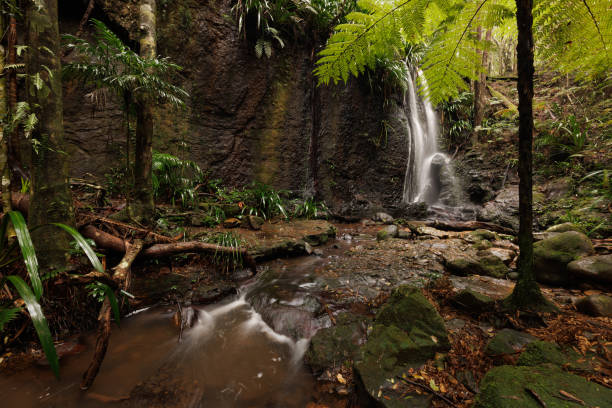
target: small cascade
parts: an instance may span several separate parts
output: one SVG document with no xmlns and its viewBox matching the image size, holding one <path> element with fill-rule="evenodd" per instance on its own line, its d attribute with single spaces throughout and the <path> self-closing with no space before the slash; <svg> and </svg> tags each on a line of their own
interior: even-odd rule
<svg viewBox="0 0 612 408">
<path fill-rule="evenodd" d="M 449 157 L 438 150 L 437 136 L 439 131 L 437 115 L 427 96 L 427 89 L 425 85 L 424 95 L 418 95 L 416 88 L 416 80 L 408 67 L 407 72 L 407 89 L 404 95 L 404 104 L 407 110 L 409 120 L 407 125 L 408 141 L 408 154 L 402 200 L 403 203 L 422 202 L 429 204 L 434 204 L 440 201 L 443 190 L 453 190 L 454 178 Z M 422 76 L 420 69 L 416 75 Z"/>
</svg>

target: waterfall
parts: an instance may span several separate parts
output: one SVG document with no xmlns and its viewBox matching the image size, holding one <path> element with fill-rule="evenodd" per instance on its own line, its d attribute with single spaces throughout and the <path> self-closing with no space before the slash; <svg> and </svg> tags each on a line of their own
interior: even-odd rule
<svg viewBox="0 0 612 408">
<path fill-rule="evenodd" d="M 437 202 L 440 196 L 440 171 L 450 163 L 450 159 L 444 154 L 438 151 L 437 139 L 438 133 L 438 117 L 427 96 L 427 88 L 425 83 L 423 95 L 418 95 L 416 89 L 416 76 L 414 79 L 409 67 L 407 71 L 407 89 L 404 95 L 404 106 L 406 107 L 409 120 L 407 126 L 408 156 L 405 175 L 402 202 L 406 203 L 415 202 L 424 202 L 431 204 Z M 422 76 L 420 69 L 416 74 Z"/>
</svg>

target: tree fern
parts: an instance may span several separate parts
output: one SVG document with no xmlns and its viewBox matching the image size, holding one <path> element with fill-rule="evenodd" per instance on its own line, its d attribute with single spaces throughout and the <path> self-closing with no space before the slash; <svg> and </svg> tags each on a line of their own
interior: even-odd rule
<svg viewBox="0 0 612 408">
<path fill-rule="evenodd" d="M 396 0 L 389 2 L 362 0 L 357 4 L 360 11 L 348 14 L 347 23 L 337 25 L 325 48 L 320 52 L 315 73 L 322 84 L 346 82 L 350 76 L 358 76 L 363 73 L 366 67 L 373 69 L 377 60 L 405 58 L 407 46 L 418 42 L 426 44 L 427 48 L 420 66 L 428 85 L 427 92 L 431 101 L 436 104 L 456 96 L 469 85 L 467 79 L 475 79 L 482 70 L 482 59 L 477 52 L 490 48 L 492 44 L 479 40 L 476 31 L 478 27 L 485 29 L 498 27 L 503 32 L 515 32 L 515 5 L 513 0 L 471 0 L 463 1 L 441 0 Z M 538 56 L 541 61 L 563 72 L 577 72 L 581 78 L 589 78 L 609 72 L 611 54 L 610 49 L 611 14 L 604 0 L 540 0 L 536 5 L 536 39 L 539 48 Z"/>
</svg>

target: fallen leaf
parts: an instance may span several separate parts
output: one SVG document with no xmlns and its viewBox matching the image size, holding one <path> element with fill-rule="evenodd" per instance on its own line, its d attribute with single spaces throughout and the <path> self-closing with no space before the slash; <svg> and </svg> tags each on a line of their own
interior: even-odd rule
<svg viewBox="0 0 612 408">
<path fill-rule="evenodd" d="M 341 373 L 338 373 L 336 377 L 339 383 L 340 382 L 342 384 L 346 384 L 346 380 L 344 378 Z"/>
</svg>

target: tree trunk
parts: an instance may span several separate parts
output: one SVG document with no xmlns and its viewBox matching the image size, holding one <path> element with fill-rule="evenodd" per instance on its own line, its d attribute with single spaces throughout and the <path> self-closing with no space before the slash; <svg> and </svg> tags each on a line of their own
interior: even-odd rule
<svg viewBox="0 0 612 408">
<path fill-rule="evenodd" d="M 69 183 L 69 164 L 64 142 L 62 90 L 57 0 L 43 0 L 41 8 L 32 2 L 28 2 L 26 21 L 29 47 L 26 60 L 27 78 L 27 92 L 31 108 L 38 118 L 38 123 L 31 136 L 33 144 L 32 155 L 32 189 L 29 213 L 29 226 L 33 227 L 53 222 L 59 222 L 74 226 L 74 212 Z M 69 246 L 69 236 L 60 229 L 47 227 L 36 230 L 32 235 L 39 261 L 44 268 L 62 268 L 66 262 L 66 252 Z"/>
<path fill-rule="evenodd" d="M 152 183 L 152 151 L 153 125 L 153 102 L 148 98 L 141 96 L 136 101 L 137 108 L 136 137 L 134 168 L 134 199 L 130 209 L 130 216 L 138 222 L 150 220 L 154 214 L 154 205 Z M 156 57 L 156 0 L 141 0 L 140 11 L 140 27 L 142 34 L 140 41 L 140 56 L 150 59 Z"/>
<path fill-rule="evenodd" d="M 5 132 L 5 124 L 3 118 L 5 118 L 8 112 L 7 102 L 7 97 L 6 76 L 0 76 L 0 167 L 2 195 L 2 207 L 4 212 L 11 210 L 10 181 L 8 169 L 8 157 L 7 153 L 8 141 L 8 132 Z M 0 72 L 3 72 L 5 67 L 5 62 L 4 58 L 5 52 L 4 46 L 0 43 Z M 4 32 L 4 26 L 2 18 L 0 14 L 0 32 Z"/>
<path fill-rule="evenodd" d="M 519 227 L 518 242 L 520 251 L 518 261 L 519 279 L 512 293 L 508 299 L 508 303 L 512 308 L 541 310 L 551 308 L 544 298 L 536 281 L 533 266 L 533 241 L 532 228 L 533 224 L 532 203 L 532 154 L 533 116 L 532 108 L 533 96 L 534 61 L 532 28 L 533 20 L 532 12 L 533 0 L 516 0 L 517 10 L 516 14 L 518 31 L 517 55 L 518 59 L 518 83 L 517 87 L 519 98 L 519 161 L 518 165 L 519 181 Z"/>
<path fill-rule="evenodd" d="M 474 90 L 474 127 L 481 126 L 484 116 L 485 104 L 486 82 L 489 60 L 489 52 L 486 50 L 482 50 L 482 63 L 483 71 L 480 72 L 478 81 L 475 81 Z M 492 29 L 488 29 L 486 33 L 486 37 L 485 39 L 488 44 L 491 40 L 492 34 Z M 472 145 L 478 142 L 478 132 L 474 130 L 474 136 Z M 479 40 L 482 39 L 482 28 L 478 26 L 478 36 Z"/>
</svg>

